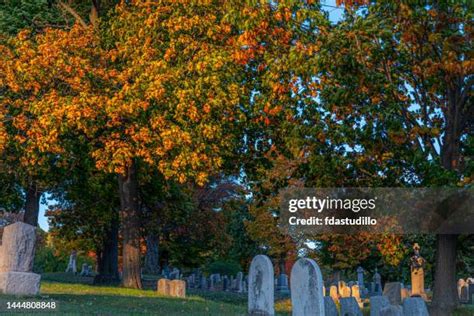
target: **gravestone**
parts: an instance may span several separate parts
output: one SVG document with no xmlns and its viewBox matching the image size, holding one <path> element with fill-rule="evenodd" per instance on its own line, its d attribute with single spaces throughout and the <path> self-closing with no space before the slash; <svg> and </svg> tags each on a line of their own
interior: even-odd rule
<svg viewBox="0 0 474 316">
<path fill-rule="evenodd" d="M 364 286 L 364 270 L 360 265 L 357 269 L 357 281 L 359 286 L 362 287 Z"/>
<path fill-rule="evenodd" d="M 401 297 L 402 301 L 406 298 L 407 298 L 411 296 L 410 294 L 410 290 L 406 288 L 402 288 L 401 291 Z"/>
<path fill-rule="evenodd" d="M 411 264 L 410 263 L 411 273 L 411 296 L 419 296 L 426 300 L 427 298 L 425 291 L 424 278 L 424 269 L 426 262 L 424 258 L 420 254 L 420 247 L 416 242 L 413 247 L 414 253 L 410 260 Z"/>
<path fill-rule="evenodd" d="M 461 291 L 464 286 L 466 283 L 466 282 L 463 278 L 459 279 L 457 283 L 457 287 L 458 295 L 459 299 L 461 299 Z"/>
<path fill-rule="evenodd" d="M 16 295 L 36 295 L 39 293 L 41 276 L 32 272 L 34 257 L 36 237 L 36 230 L 34 226 L 20 222 L 15 223 L 4 227 L 2 238 L 2 244 L 0 247 L 0 293 Z"/>
<path fill-rule="evenodd" d="M 329 291 L 329 295 L 335 302 L 339 302 L 339 299 L 338 290 L 337 286 L 333 285 L 331 285 Z"/>
<path fill-rule="evenodd" d="M 340 299 L 340 307 L 341 315 L 344 316 L 361 316 L 363 315 L 361 311 L 358 303 L 354 297 L 345 297 Z"/>
<path fill-rule="evenodd" d="M 169 295 L 173 297 L 184 298 L 186 295 L 186 282 L 181 280 L 171 280 L 169 283 Z"/>
<path fill-rule="evenodd" d="M 170 280 L 163 278 L 161 279 L 159 279 L 157 283 L 157 292 L 159 295 L 168 296 L 170 295 Z"/>
<path fill-rule="evenodd" d="M 88 274 L 87 269 L 88 271 L 88 266 L 85 262 L 84 264 L 83 262 L 81 272 L 80 271 L 80 276 L 86 276 Z"/>
<path fill-rule="evenodd" d="M 248 311 L 249 315 L 257 315 L 274 316 L 274 272 L 271 260 L 266 255 L 258 255 L 253 258 L 250 266 L 249 273 L 248 298 Z"/>
<path fill-rule="evenodd" d="M 209 289 L 210 291 L 214 291 L 215 289 L 214 279 L 214 275 L 211 275 L 209 278 Z"/>
<path fill-rule="evenodd" d="M 375 272 L 373 278 L 373 287 L 371 295 L 376 296 L 382 295 L 382 289 L 381 276 L 378 272 L 377 268 L 375 268 Z"/>
<path fill-rule="evenodd" d="M 390 305 L 385 307 L 380 310 L 380 316 L 404 316 L 402 307 L 398 305 Z"/>
<path fill-rule="evenodd" d="M 228 291 L 229 289 L 229 279 L 227 275 L 226 274 L 223 278 L 223 291 Z"/>
<path fill-rule="evenodd" d="M 325 296 L 324 299 L 324 306 L 325 312 L 324 316 L 338 316 L 338 312 L 336 304 L 330 296 Z"/>
<path fill-rule="evenodd" d="M 200 285 L 200 289 L 205 290 L 209 289 L 208 288 L 208 283 L 207 278 L 203 275 L 202 277 L 201 275 Z"/>
<path fill-rule="evenodd" d="M 179 279 L 180 277 L 180 272 L 178 268 L 173 268 L 171 272 L 169 274 L 169 279 L 172 280 Z"/>
<path fill-rule="evenodd" d="M 243 291 L 243 272 L 238 272 L 236 278 L 236 284 L 235 291 L 238 293 L 242 293 Z"/>
<path fill-rule="evenodd" d="M 468 284 L 468 289 L 469 297 L 468 304 L 474 305 L 474 283 L 470 284 Z"/>
<path fill-rule="evenodd" d="M 354 297 L 359 305 L 360 309 L 361 307 L 362 309 L 363 305 L 360 294 L 359 286 L 357 285 L 352 285 L 351 289 L 351 296 Z"/>
<path fill-rule="evenodd" d="M 351 288 L 344 283 L 346 282 L 341 281 L 339 287 L 339 295 L 342 299 L 343 298 L 351 297 Z"/>
<path fill-rule="evenodd" d="M 276 287 L 277 292 L 284 294 L 288 294 L 289 292 L 288 281 L 288 277 L 286 274 L 282 273 L 278 276 L 277 281 L 277 289 Z"/>
<path fill-rule="evenodd" d="M 406 298 L 403 303 L 403 315 L 406 316 L 429 316 L 429 315 L 425 301 L 420 297 L 409 297 L 411 298 Z"/>
<path fill-rule="evenodd" d="M 76 250 L 73 250 L 71 253 L 66 271 L 64 272 L 71 272 L 75 274 L 77 273 L 77 261 L 76 263 L 77 258 L 77 254 Z"/>
<path fill-rule="evenodd" d="M 370 316 L 380 316 L 380 310 L 390 305 L 390 302 L 386 296 L 374 296 L 370 297 Z"/>
<path fill-rule="evenodd" d="M 306 258 L 300 258 L 293 266 L 291 273 L 291 291 L 292 313 L 293 316 L 313 316 L 324 315 L 323 283 L 322 276 L 320 269 L 316 262 L 314 260 Z"/>
<path fill-rule="evenodd" d="M 392 305 L 400 305 L 401 303 L 401 283 L 399 282 L 390 282 L 385 284 L 385 289 L 384 287 L 383 295 L 388 297 L 389 300 Z"/>
</svg>

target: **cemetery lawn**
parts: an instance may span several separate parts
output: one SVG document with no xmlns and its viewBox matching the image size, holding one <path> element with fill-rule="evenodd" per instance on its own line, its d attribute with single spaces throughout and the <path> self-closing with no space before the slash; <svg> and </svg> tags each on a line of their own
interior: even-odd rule
<svg viewBox="0 0 474 316">
<path fill-rule="evenodd" d="M 158 296 L 155 291 L 130 289 L 111 286 L 94 286 L 90 284 L 84 284 L 84 278 L 71 276 L 64 277 L 63 273 L 43 275 L 40 296 L 18 298 L 14 296 L 0 295 L 0 315 L 5 315 L 8 302 L 55 302 L 57 307 L 53 310 L 34 311 L 29 310 L 21 315 L 44 314 L 85 315 L 89 314 L 96 315 L 164 315 L 168 316 L 183 315 L 247 315 L 247 304 L 246 295 L 240 295 L 232 293 L 212 292 L 191 292 L 186 299 L 181 299 Z M 280 315 L 290 315 L 283 311 Z"/>
<path fill-rule="evenodd" d="M 94 286 L 89 284 L 92 278 L 77 277 L 70 275 L 66 276 L 62 273 L 43 275 L 43 280 L 41 284 L 41 295 L 35 297 L 17 298 L 13 296 L 0 295 L 0 315 L 13 314 L 6 310 L 7 302 L 55 302 L 57 307 L 53 310 L 23 311 L 22 315 L 40 314 L 45 315 L 57 314 L 72 315 L 83 315 L 87 314 L 98 315 L 160 315 L 171 316 L 194 315 L 198 316 L 203 315 L 247 315 L 247 303 L 246 294 L 239 294 L 223 292 L 210 292 L 192 291 L 186 299 L 181 299 L 158 296 L 154 290 L 140 290 L 109 286 Z M 291 315 L 291 303 L 289 299 L 280 299 L 275 302 L 276 315 Z M 455 312 L 454 316 L 474 316 L 474 306 L 464 305 Z M 369 315 L 368 307 L 363 309 L 364 315 Z"/>
</svg>

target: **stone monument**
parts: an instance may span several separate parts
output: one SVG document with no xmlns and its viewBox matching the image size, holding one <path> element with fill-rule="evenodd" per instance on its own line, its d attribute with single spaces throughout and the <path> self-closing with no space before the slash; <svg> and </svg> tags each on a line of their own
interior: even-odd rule
<svg viewBox="0 0 474 316">
<path fill-rule="evenodd" d="M 416 242 L 413 247 L 414 253 L 410 260 L 411 272 L 411 297 L 417 297 L 417 296 L 421 297 L 425 300 L 427 300 L 426 294 L 424 290 L 424 269 L 426 262 L 424 258 L 420 254 L 420 247 Z"/>
<path fill-rule="evenodd" d="M 17 222 L 4 228 L 2 239 L 2 244 L 0 247 L 0 293 L 16 295 L 35 295 L 39 294 L 41 276 L 32 272 L 34 258 L 36 237 L 36 230 L 34 226 L 21 222 Z"/>
</svg>

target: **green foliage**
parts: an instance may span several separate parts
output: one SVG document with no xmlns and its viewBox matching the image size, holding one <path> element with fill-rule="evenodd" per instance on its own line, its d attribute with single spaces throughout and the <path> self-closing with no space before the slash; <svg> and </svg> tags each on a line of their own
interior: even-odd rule
<svg viewBox="0 0 474 316">
<path fill-rule="evenodd" d="M 66 254 L 56 255 L 54 249 L 47 247 L 43 247 L 36 250 L 33 271 L 36 273 L 55 272 L 64 271 L 66 270 L 69 259 Z"/>
<path fill-rule="evenodd" d="M 236 275 L 239 271 L 243 271 L 239 263 L 234 261 L 215 261 L 210 264 L 206 267 L 206 271 L 210 274 L 218 273 L 222 275 Z"/>
<path fill-rule="evenodd" d="M 63 251 L 59 251 L 53 247 L 47 246 L 43 246 L 45 247 L 40 247 L 36 250 L 34 263 L 33 270 L 36 273 L 45 273 L 62 272 L 66 270 L 69 260 L 70 253 Z M 94 267 L 94 260 L 86 256 L 78 254 L 77 259 L 77 264 L 78 274 L 81 270 L 82 264 L 85 263 Z"/>
<path fill-rule="evenodd" d="M 13 35 L 26 28 L 38 31 L 46 27 L 54 27 L 63 26 L 66 22 L 64 16 L 59 9 L 48 0 L 0 0 L 0 34 L 6 34 Z"/>
</svg>

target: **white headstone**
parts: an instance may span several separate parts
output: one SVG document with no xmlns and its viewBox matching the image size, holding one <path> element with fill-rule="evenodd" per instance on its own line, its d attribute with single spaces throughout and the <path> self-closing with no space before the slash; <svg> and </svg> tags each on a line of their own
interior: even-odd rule
<svg viewBox="0 0 474 316">
<path fill-rule="evenodd" d="M 290 279 L 291 287 L 292 316 L 313 316 L 324 315 L 323 284 L 322 274 L 318 265 L 313 259 L 303 258 L 297 261 L 293 266 Z"/>
<path fill-rule="evenodd" d="M 274 316 L 274 272 L 271 260 L 266 255 L 256 255 L 251 262 L 249 273 L 248 296 L 248 309 L 249 315 L 259 315 Z"/>
</svg>

